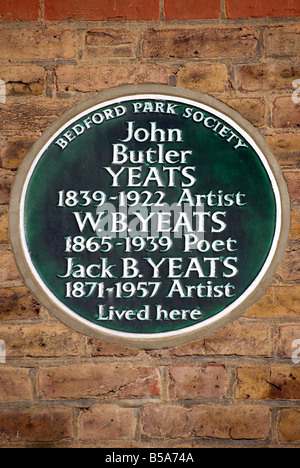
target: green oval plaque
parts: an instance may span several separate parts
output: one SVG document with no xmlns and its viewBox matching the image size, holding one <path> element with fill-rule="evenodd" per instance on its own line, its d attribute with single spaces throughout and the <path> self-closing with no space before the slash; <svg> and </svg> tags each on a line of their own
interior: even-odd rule
<svg viewBox="0 0 300 468">
<path fill-rule="evenodd" d="M 289 230 L 289 197 L 280 169 L 262 137 L 251 124 L 230 108 L 208 96 L 164 86 L 147 85 L 124 87 L 105 92 L 69 111 L 54 124 L 32 148 L 19 170 L 13 192 L 10 211 L 10 228 L 12 244 L 18 266 L 26 284 L 44 305 L 68 326 L 96 338 L 138 348 L 160 348 L 177 345 L 198 339 L 239 316 L 260 297 L 271 280 L 284 252 Z"/>
</svg>

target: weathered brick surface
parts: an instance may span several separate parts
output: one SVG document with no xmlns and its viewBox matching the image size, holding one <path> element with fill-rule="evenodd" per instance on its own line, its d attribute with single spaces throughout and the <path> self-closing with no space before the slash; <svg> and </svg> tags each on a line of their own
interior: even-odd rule
<svg viewBox="0 0 300 468">
<path fill-rule="evenodd" d="M 204 0 L 185 0 L 184 6 L 180 0 L 165 0 L 164 5 L 165 18 L 168 20 L 186 20 L 207 19 L 220 18 L 221 5 L 220 0 L 212 0 L 208 2 Z"/>
<path fill-rule="evenodd" d="M 21 410 L 17 409 L 9 411 L 0 411 L 0 441 L 4 443 L 20 443 L 57 442 L 65 440 L 70 440 L 72 436 L 72 413 L 70 409 L 53 408 L 49 409 L 33 409 L 35 408 Z"/>
<path fill-rule="evenodd" d="M 294 285 L 278 286 L 270 286 L 266 291 L 264 295 L 260 301 L 254 305 L 246 312 L 245 316 L 252 318 L 286 318 L 291 319 L 296 318 L 300 318 L 299 302 L 300 288 L 299 284 Z"/>
<path fill-rule="evenodd" d="M 0 4 L 0 78 L 5 84 L 5 102 L 0 102 L 0 447 L 201 447 L 300 447 L 300 370 L 300 272 L 299 268 L 300 222 L 300 22 L 299 1 L 213 0 L 150 0 L 116 1 L 2 0 Z M 11 190 L 17 170 L 32 145 L 48 127 L 70 108 L 101 90 L 127 84 L 150 83 L 167 84 L 206 93 L 217 98 L 238 112 L 261 131 L 282 168 L 289 192 L 291 204 L 291 227 L 285 255 L 263 297 L 240 318 L 206 337 L 189 344 L 163 350 L 143 351 L 100 341 L 75 332 L 57 321 L 37 300 L 24 285 L 13 258 L 8 231 L 8 213 Z"/>
<path fill-rule="evenodd" d="M 38 137 L 38 133 L 35 136 L 29 133 L 28 134 L 16 135 L 7 134 L 5 135 L 3 131 L 0 137 L 0 167 L 4 169 L 8 169 L 13 170 L 17 169 L 20 164 L 23 160 L 30 149 Z"/>
<path fill-rule="evenodd" d="M 274 100 L 272 112 L 273 116 L 273 120 L 272 123 L 275 128 L 295 128 L 293 129 L 299 128 L 300 124 L 300 104 L 292 102 L 291 96 L 283 96 L 279 97 Z"/>
<path fill-rule="evenodd" d="M 63 94 L 73 92 L 78 92 L 85 93 L 99 91 L 115 86 L 120 86 L 126 84 L 133 84 L 137 81 L 141 84 L 149 82 L 168 84 L 168 72 L 164 66 L 131 64 L 117 66 L 109 65 L 97 67 L 92 66 L 76 67 L 72 65 L 63 65 L 56 70 L 58 93 Z"/>
<path fill-rule="evenodd" d="M 280 412 L 278 428 L 279 436 L 279 440 L 285 442 L 300 442 L 300 411 L 296 409 L 285 409 Z"/>
<path fill-rule="evenodd" d="M 256 91 L 279 90 L 287 89 L 288 91 L 291 87 L 291 83 L 300 75 L 300 66 L 294 66 L 289 63 L 270 63 L 266 64 L 244 65 L 237 69 L 237 79 L 239 83 L 238 89 L 243 92 L 248 91 Z"/>
<path fill-rule="evenodd" d="M 291 0 L 287 2 L 283 0 L 276 0 L 260 2 L 251 0 L 226 0 L 227 12 L 228 18 L 254 18 L 277 17 L 295 17 L 300 16 L 300 8 L 298 0 Z"/>
<path fill-rule="evenodd" d="M 264 99 L 256 97 L 246 98 L 242 97 L 238 99 L 236 98 L 229 98 L 226 94 L 221 100 L 238 112 L 255 126 L 258 127 L 264 127 L 266 124 L 266 104 Z"/>
<path fill-rule="evenodd" d="M 276 156 L 280 164 L 286 166 L 300 166 L 300 155 L 299 151 L 300 141 L 300 133 L 281 133 L 270 136 L 267 136 L 266 139 L 275 156 Z"/>
<path fill-rule="evenodd" d="M 6 105 L 2 107 L 1 112 L 0 131 L 10 131 L 13 126 L 14 131 L 27 133 L 27 131 L 40 132 L 45 130 L 67 110 L 75 104 L 71 101 L 45 100 L 44 101 L 39 98 L 32 101 L 24 101 L 23 99 L 15 100 L 8 100 Z M 7 171 L 5 173 L 1 170 L 5 176 L 4 178 L 9 179 L 13 180 L 14 174 Z M 1 185 L 0 187 L 0 201 L 1 199 Z M 12 115 L 14 120 L 12 125 Z M 10 183 L 8 179 L 6 184 Z"/>
<path fill-rule="evenodd" d="M 181 67 L 177 75 L 178 79 L 178 85 L 184 88 L 197 90 L 204 93 L 220 92 L 220 93 L 228 91 L 230 87 L 229 80 L 229 74 L 227 68 L 224 64 L 193 63 L 189 63 L 182 67 Z"/>
<path fill-rule="evenodd" d="M 149 405 L 142 409 L 142 422 L 143 432 L 148 436 L 154 438 L 181 439 L 196 438 L 227 439 L 235 440 L 244 439 L 264 439 L 268 435 L 270 424 L 270 413 L 268 409 L 260 407 L 242 406 L 229 407 L 222 405 L 196 405 L 190 408 L 186 408 L 178 406 L 159 406 Z"/>
<path fill-rule="evenodd" d="M 88 339 L 88 348 L 90 353 L 92 357 L 102 356 L 102 357 L 106 356 L 125 357 L 134 356 L 138 356 L 139 350 L 132 348 L 128 348 L 110 343 L 94 339 Z"/>
<path fill-rule="evenodd" d="M 160 394 L 159 374 L 157 370 L 149 367 L 138 368 L 128 364 L 119 364 L 90 364 L 62 367 L 64 366 L 44 369 L 42 368 L 39 373 L 39 391 L 46 399 L 69 398 L 75 398 L 104 397 L 109 396 L 113 393 L 117 398 L 153 397 Z"/>
<path fill-rule="evenodd" d="M 281 24 L 275 27 L 266 28 L 263 38 L 264 40 L 264 52 L 267 57 L 294 57 L 298 56 L 300 49 L 300 25 L 296 23 L 297 24 L 291 25 L 285 25 Z"/>
<path fill-rule="evenodd" d="M 0 243 L 3 244 L 7 244 L 9 243 L 8 224 L 8 212 L 5 206 L 3 206 L 1 211 L 0 212 Z"/>
<path fill-rule="evenodd" d="M 293 209 L 291 216 L 291 224 L 289 238 L 290 242 L 292 242 L 299 243 L 300 239 L 300 211 L 299 206 L 298 206 Z"/>
<path fill-rule="evenodd" d="M 209 364 L 205 366 L 188 365 L 178 365 L 170 368 L 170 381 L 169 390 L 171 398 L 195 399 L 200 398 L 220 398 L 226 394 L 228 384 L 225 367 L 221 365 L 213 365 Z"/>
<path fill-rule="evenodd" d="M 91 60 L 100 59 L 106 57 L 112 57 L 116 58 L 123 57 L 136 57 L 137 37 L 128 30 L 124 29 L 120 30 L 106 28 L 101 30 L 91 30 L 87 32 L 85 39 L 85 51 L 84 58 Z"/>
<path fill-rule="evenodd" d="M 76 59 L 76 36 L 74 31 L 68 30 L 50 30 L 38 29 L 36 30 L 5 30 L 1 31 L 0 40 L 0 45 L 1 53 L 0 62 L 10 62 L 12 57 L 16 60 L 30 62 L 39 61 Z"/>
<path fill-rule="evenodd" d="M 5 402 L 33 400 L 33 388 L 30 377 L 30 369 L 4 367 L 2 366 L 0 374 L 0 402 L 4 401 Z"/>
<path fill-rule="evenodd" d="M 44 323 L 40 324 L 36 323 L 37 324 L 11 325 L 6 324 L 1 327 L 1 338 L 6 342 L 6 348 L 7 358 L 11 359 L 16 358 L 20 359 L 33 358 L 49 358 L 80 356 L 82 352 L 83 341 L 83 337 L 79 336 L 74 332 L 70 332 L 67 327 L 59 324 L 57 325 Z"/>
<path fill-rule="evenodd" d="M 300 324 L 295 323 L 293 324 L 286 324 L 279 327 L 276 335 L 274 339 L 274 345 L 275 351 L 277 356 L 291 359 L 294 352 L 297 356 L 294 358 L 298 360 L 300 364 L 299 354 L 297 350 L 300 348 Z"/>
<path fill-rule="evenodd" d="M 4 284 L 11 282 L 21 281 L 21 277 L 19 272 L 16 266 L 15 261 L 13 255 L 11 251 L 3 250 L 0 253 L 1 253 L 0 258 L 0 281 Z"/>
<path fill-rule="evenodd" d="M 155 352 L 159 356 L 225 356 L 229 355 L 246 356 L 266 356 L 270 355 L 270 331 L 267 325 L 248 322 L 243 324 L 236 321 L 222 328 L 212 335 L 193 343 L 166 350 L 162 350 Z"/>
<path fill-rule="evenodd" d="M 96 405 L 92 407 L 87 411 L 82 412 L 79 421 L 79 441 L 109 441 L 111 442 L 115 440 L 132 440 L 135 436 L 137 421 L 135 414 L 134 409 L 130 408 L 123 408 L 113 404 L 109 405 Z"/>
<path fill-rule="evenodd" d="M 292 203 L 299 203 L 300 201 L 300 172 L 299 168 L 294 170 L 285 170 L 284 172 L 284 176 L 286 180 L 289 189 L 290 197 Z"/>
<path fill-rule="evenodd" d="M 217 29 L 213 28 L 195 29 L 179 29 L 159 30 L 151 29 L 144 34 L 142 44 L 142 52 L 144 57 L 149 58 L 159 58 L 170 59 L 172 58 L 185 59 L 208 58 L 212 56 L 217 57 L 235 57 L 240 56 L 251 57 L 256 54 L 259 32 L 251 27 L 246 26 L 239 28 L 223 28 Z"/>
<path fill-rule="evenodd" d="M 282 262 L 277 270 L 277 273 L 280 279 L 284 282 L 298 282 L 300 279 L 300 275 L 299 254 L 299 250 L 293 250 L 286 252 Z"/>
<path fill-rule="evenodd" d="M 31 67 L 25 66 L 8 66 L 0 65 L 0 73 L 1 79 L 5 80 L 6 86 L 6 95 L 8 96 L 12 95 L 17 96 L 28 96 L 26 95 L 38 96 L 43 94 L 45 90 L 46 76 L 46 71 L 43 67 L 35 65 Z"/>
<path fill-rule="evenodd" d="M 39 318 L 42 314 L 41 307 L 36 299 L 32 295 L 28 289 L 24 287 L 15 287 L 13 288 L 2 288 L 1 291 L 0 314 L 0 318 L 1 322 L 14 320 L 35 319 Z"/>
<path fill-rule="evenodd" d="M 239 399 L 263 400 L 268 399 L 272 400 L 277 399 L 296 400 L 300 400 L 300 367 L 288 365 L 260 366 L 253 366 L 253 367 L 246 366 L 237 369 L 237 384 L 235 390 L 235 397 Z"/>
<path fill-rule="evenodd" d="M 1 205 L 5 205 L 9 203 L 11 189 L 14 181 L 15 176 L 12 172 L 1 169 L 0 170 L 0 203 Z"/>
</svg>

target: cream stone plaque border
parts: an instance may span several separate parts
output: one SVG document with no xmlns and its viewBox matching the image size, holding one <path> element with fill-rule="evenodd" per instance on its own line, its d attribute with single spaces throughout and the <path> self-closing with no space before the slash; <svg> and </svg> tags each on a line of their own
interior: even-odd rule
<svg viewBox="0 0 300 468">
<path fill-rule="evenodd" d="M 9 228 L 12 247 L 17 265 L 26 285 L 43 305 L 56 317 L 69 327 L 88 336 L 120 345 L 142 349 L 156 349 L 172 347 L 194 341 L 211 334 L 221 327 L 241 316 L 246 310 L 263 296 L 265 289 L 269 286 L 285 252 L 290 226 L 290 201 L 287 187 L 278 163 L 269 148 L 265 140 L 252 124 L 235 111 L 223 103 L 210 96 L 187 90 L 161 85 L 138 85 L 124 86 L 105 91 L 84 102 L 77 105 L 68 111 L 46 130 L 42 136 L 33 146 L 19 168 L 12 192 L 9 213 Z M 30 178 L 37 163 L 45 150 L 64 128 L 68 127 L 72 122 L 100 107 L 118 103 L 130 99 L 138 98 L 143 98 L 175 99 L 185 104 L 194 105 L 200 104 L 204 109 L 214 113 L 238 131 L 253 148 L 262 161 L 272 183 L 275 196 L 277 209 L 276 230 L 271 249 L 263 268 L 247 290 L 235 301 L 221 312 L 207 320 L 196 325 L 170 332 L 141 334 L 111 330 L 91 322 L 75 313 L 59 301 L 43 282 L 32 263 L 26 244 L 24 221 L 24 205 L 26 192 Z"/>
</svg>

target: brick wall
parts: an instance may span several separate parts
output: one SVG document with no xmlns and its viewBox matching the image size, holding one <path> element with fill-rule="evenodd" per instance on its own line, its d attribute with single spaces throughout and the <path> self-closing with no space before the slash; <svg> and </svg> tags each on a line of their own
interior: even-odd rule
<svg viewBox="0 0 300 468">
<path fill-rule="evenodd" d="M 300 77 L 300 0 L 131 0 L 2 0 L 0 4 L 0 78 L 6 83 L 6 102 L 0 102 L 0 288 L 0 334 L 2 354 L 0 361 L 0 447 L 300 447 L 300 364 L 295 360 L 300 343 L 300 280 L 299 257 L 300 223 L 300 97 L 297 93 Z M 145 352 L 103 343 L 74 332 L 61 324 L 41 306 L 24 286 L 14 263 L 8 236 L 8 203 L 16 170 L 32 144 L 64 111 L 100 90 L 124 84 L 149 82 L 167 84 L 208 93 L 233 107 L 254 124 L 266 138 L 281 166 L 289 188 L 292 206 L 292 221 L 288 247 L 273 282 L 260 302 L 245 313 L 243 317 L 204 340 L 169 350 Z"/>
</svg>

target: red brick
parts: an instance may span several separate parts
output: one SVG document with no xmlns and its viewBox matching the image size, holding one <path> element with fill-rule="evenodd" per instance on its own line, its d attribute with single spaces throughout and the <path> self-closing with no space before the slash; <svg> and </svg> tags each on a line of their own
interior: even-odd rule
<svg viewBox="0 0 300 468">
<path fill-rule="evenodd" d="M 300 346 L 300 324 L 295 323 L 293 324 L 288 324 L 280 326 L 278 330 L 277 334 L 274 339 L 274 344 L 276 355 L 279 357 L 287 358 L 291 359 L 293 353 L 296 352 L 297 356 L 296 359 L 299 359 L 299 354 L 297 350 Z M 296 340 L 299 340 L 297 344 Z"/>
<path fill-rule="evenodd" d="M 143 432 L 149 437 L 158 438 L 175 439 L 204 438 L 237 440 L 242 439 L 264 439 L 268 437 L 270 425 L 270 412 L 267 408 L 259 407 L 228 405 L 195 405 L 189 408 L 177 406 L 158 406 L 150 405 L 143 408 L 141 418 Z"/>
<path fill-rule="evenodd" d="M 122 364 L 90 364 L 44 368 L 40 369 L 39 376 L 39 389 L 41 394 L 47 399 L 66 398 L 75 398 L 104 397 L 113 395 L 118 398 L 138 397 L 152 397 L 160 395 L 159 373 L 157 369 L 149 367 L 134 367 L 129 364 L 124 363 Z"/>
<path fill-rule="evenodd" d="M 296 409 L 284 409 L 279 413 L 278 436 L 279 441 L 288 442 L 300 442 L 300 411 Z"/>
<path fill-rule="evenodd" d="M 29 374 L 31 369 L 4 367 L 2 365 L 0 375 L 0 401 L 9 402 L 27 400 L 32 400 L 33 396 L 33 390 Z"/>
<path fill-rule="evenodd" d="M 156 355 L 165 357 L 170 356 L 176 356 L 180 357 L 187 356 L 211 356 L 215 355 L 222 356 L 228 356 L 232 355 L 239 356 L 270 356 L 270 328 L 264 324 L 254 323 L 249 322 L 243 323 L 236 321 L 222 328 L 217 332 L 201 340 L 192 343 L 167 350 L 157 351 Z"/>
<path fill-rule="evenodd" d="M 278 128 L 300 128 L 300 104 L 293 102 L 292 97 L 292 91 L 290 96 L 282 96 L 275 99 L 272 111 L 273 115 L 272 121 L 273 127 Z"/>
<path fill-rule="evenodd" d="M 42 442 L 56 442 L 72 438 L 72 409 L 38 409 L 30 408 L 30 410 L 21 410 L 20 408 L 12 409 L 8 412 L 4 411 L 0 413 L 0 441 L 8 443 L 16 443 L 29 442 L 33 443 Z"/>
<path fill-rule="evenodd" d="M 299 203 L 300 201 L 300 170 L 295 170 L 297 169 L 291 170 L 293 169 L 289 170 L 284 170 L 283 173 L 288 186 L 290 196 L 292 204 L 293 203 Z M 300 121 L 300 114 L 299 116 L 299 123 Z"/>
<path fill-rule="evenodd" d="M 29 357 L 45 358 L 70 357 L 82 355 L 82 350 L 84 337 L 64 326 L 59 324 L 38 323 L 33 325 L 1 325 L 1 338 L 6 342 L 7 358 L 21 358 L 25 359 Z"/>
<path fill-rule="evenodd" d="M 105 441 L 133 439 L 135 438 L 136 425 L 137 425 L 134 409 L 130 408 L 123 408 L 116 405 L 95 405 L 87 411 L 82 412 L 79 419 L 79 440 L 84 441 Z"/>
<path fill-rule="evenodd" d="M 1 62 L 5 61 L 9 62 L 18 61 L 28 61 L 30 62 L 37 61 L 61 60 L 76 59 L 76 45 L 75 32 L 68 30 L 50 30 L 41 28 L 36 30 L 2 30 L 0 36 L 0 48 L 1 52 L 0 59 Z"/>
<path fill-rule="evenodd" d="M 235 396 L 237 399 L 272 400 L 300 400 L 300 370 L 299 366 L 283 365 L 271 365 L 261 366 L 259 365 L 251 367 L 246 366 L 237 369 L 237 385 L 235 389 Z"/>
<path fill-rule="evenodd" d="M 129 2 L 122 0 L 84 0 L 63 0 L 45 0 L 45 16 L 46 20 L 66 20 L 70 19 L 98 21 L 99 20 L 158 20 L 160 12 L 159 0 L 133 0 Z"/>
<path fill-rule="evenodd" d="M 164 6 L 165 16 L 166 20 L 182 20 L 205 19 L 212 19 L 220 17 L 220 0 L 185 0 L 183 5 L 182 0 L 165 0 Z"/>
<path fill-rule="evenodd" d="M 0 7 L 0 20 L 11 20 L 32 21 L 37 20 L 39 16 L 39 0 L 1 0 Z"/>
<path fill-rule="evenodd" d="M 179 365 L 171 367 L 170 372 L 170 384 L 169 389 L 171 398 L 195 399 L 200 398 L 220 398 L 226 394 L 227 386 L 227 373 L 224 365 L 208 364 L 204 366 L 190 365 Z"/>
<path fill-rule="evenodd" d="M 226 5 L 227 17 L 231 19 L 239 18 L 280 17 L 295 17 L 300 16 L 300 9 L 299 0 L 267 0 L 263 1 L 257 0 L 227 0 Z"/>
</svg>

